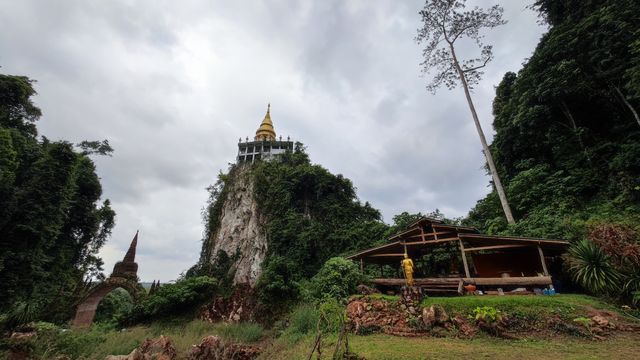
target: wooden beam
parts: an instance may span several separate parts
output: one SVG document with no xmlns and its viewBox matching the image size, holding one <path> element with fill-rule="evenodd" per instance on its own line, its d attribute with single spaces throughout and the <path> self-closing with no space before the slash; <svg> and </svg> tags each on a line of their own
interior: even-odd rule
<svg viewBox="0 0 640 360">
<path fill-rule="evenodd" d="M 465 283 L 487 286 L 504 286 L 511 285 L 515 286 L 538 285 L 542 286 L 551 284 L 553 279 L 549 276 L 537 276 L 533 277 L 523 277 L 491 278 L 461 278 Z M 413 283 L 417 286 L 449 285 L 453 288 L 456 288 L 459 284 L 460 278 L 415 278 Z M 378 285 L 395 286 L 401 286 L 405 284 L 405 279 L 399 278 L 393 279 L 375 279 L 371 282 Z"/>
<path fill-rule="evenodd" d="M 457 237 L 453 237 L 451 238 L 447 238 L 443 239 L 422 241 L 412 242 L 407 242 L 404 244 L 408 246 L 419 245 L 425 245 L 443 243 L 447 242 L 456 241 L 460 239 Z"/>
<path fill-rule="evenodd" d="M 432 236 L 437 240 L 437 235 L 448 234 L 452 234 L 457 235 L 457 233 L 452 231 L 445 231 L 443 232 L 434 232 L 424 233 L 424 237 L 425 241 L 430 241 L 425 238 Z M 419 234 L 415 235 L 405 236 L 404 239 L 423 238 L 423 234 Z"/>
<path fill-rule="evenodd" d="M 374 251 L 397 245 L 401 243 L 398 241 L 386 244 L 376 247 L 362 251 L 353 255 L 347 257 L 347 259 L 352 260 L 354 260 L 368 253 L 370 253 Z"/>
<path fill-rule="evenodd" d="M 547 276 L 549 276 L 549 274 L 543 252 L 541 247 L 538 245 L 537 247 L 541 261 L 542 266 L 544 275 Z"/>
<path fill-rule="evenodd" d="M 569 245 L 569 242 L 564 240 L 541 239 L 535 238 L 530 238 L 507 236 L 494 236 L 492 235 L 478 234 L 460 233 L 457 235 L 461 238 L 473 239 L 488 240 L 501 240 L 519 242 L 524 242 L 541 245 L 546 245 L 544 244 L 553 245 Z"/>
<path fill-rule="evenodd" d="M 418 278 L 414 279 L 414 286 L 444 286 L 457 287 L 459 282 L 461 278 Z M 391 286 L 402 286 L 406 284 L 406 279 L 397 278 L 395 279 L 375 279 L 371 282 L 378 285 Z"/>
<path fill-rule="evenodd" d="M 486 250 L 493 250 L 500 249 L 515 248 L 530 247 L 533 245 L 521 244 L 515 244 L 511 245 L 505 245 L 485 246 L 481 247 L 465 248 L 465 252 L 479 251 Z"/>
<path fill-rule="evenodd" d="M 466 277 L 469 278 L 470 278 L 470 273 L 467 261 L 465 250 L 463 243 L 460 239 L 459 242 L 459 244 L 465 272 Z"/>
<path fill-rule="evenodd" d="M 473 227 L 465 226 L 454 225 L 444 224 L 432 224 L 432 227 L 445 228 L 454 229 L 454 231 L 457 231 L 461 229 L 464 230 L 478 231 L 477 228 Z"/>
<path fill-rule="evenodd" d="M 401 253 L 384 253 L 380 254 L 372 254 L 374 255 L 364 256 L 368 258 L 373 257 L 403 257 L 403 254 Z"/>
<path fill-rule="evenodd" d="M 465 278 L 464 281 L 470 283 L 477 285 L 497 286 L 506 285 L 523 286 L 530 285 L 550 285 L 552 281 L 550 276 L 537 276 L 533 277 L 517 277 L 495 278 Z"/>
</svg>

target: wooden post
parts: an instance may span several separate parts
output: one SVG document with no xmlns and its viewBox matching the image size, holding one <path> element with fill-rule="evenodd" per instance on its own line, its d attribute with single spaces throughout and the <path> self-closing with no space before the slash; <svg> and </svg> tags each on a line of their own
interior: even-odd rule
<svg viewBox="0 0 640 360">
<path fill-rule="evenodd" d="M 364 273 L 364 265 L 363 258 L 360 258 L 360 267 L 361 273 L 365 274 Z"/>
<path fill-rule="evenodd" d="M 543 274 L 546 276 L 549 276 L 549 274 L 543 252 L 540 246 L 538 245 L 537 247 L 539 254 L 543 270 Z"/>
<path fill-rule="evenodd" d="M 462 240 L 459 240 L 459 244 L 465 272 L 466 277 L 468 278 L 472 277 L 470 276 L 470 272 L 469 270 L 466 256 L 463 243 L 462 244 Z"/>
</svg>

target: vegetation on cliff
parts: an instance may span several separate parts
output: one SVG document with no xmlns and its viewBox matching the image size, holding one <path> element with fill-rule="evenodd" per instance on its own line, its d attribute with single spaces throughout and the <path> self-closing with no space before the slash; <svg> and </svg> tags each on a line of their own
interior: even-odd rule
<svg viewBox="0 0 640 360">
<path fill-rule="evenodd" d="M 282 305 L 296 301 L 300 295 L 300 282 L 313 277 L 328 259 L 370 246 L 385 237 L 388 226 L 382 222 L 380 212 L 369 205 L 358 200 L 353 183 L 341 175 L 335 175 L 319 165 L 312 164 L 302 145 L 298 143 L 294 151 L 283 155 L 276 160 L 232 166 L 227 174 L 221 174 L 217 183 L 210 188 L 210 201 L 204 214 L 205 222 L 205 234 L 200 262 L 186 274 L 190 275 L 209 275 L 221 278 L 228 269 L 228 259 L 235 254 L 226 254 L 226 267 L 218 261 L 211 263 L 211 234 L 217 230 L 224 202 L 228 195 L 228 190 L 240 166 L 250 166 L 256 202 L 264 219 L 268 242 L 268 251 L 257 286 L 259 296 L 266 305 Z"/>
</svg>

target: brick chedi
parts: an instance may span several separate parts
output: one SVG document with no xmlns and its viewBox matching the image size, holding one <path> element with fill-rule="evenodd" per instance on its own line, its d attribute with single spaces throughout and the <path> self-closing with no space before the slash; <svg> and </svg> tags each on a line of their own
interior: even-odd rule
<svg viewBox="0 0 640 360">
<path fill-rule="evenodd" d="M 138 264 L 135 261 L 135 257 L 138 237 L 138 233 L 137 231 L 125 256 L 122 261 L 117 262 L 114 267 L 111 277 L 120 277 L 133 278 L 137 277 Z"/>
</svg>

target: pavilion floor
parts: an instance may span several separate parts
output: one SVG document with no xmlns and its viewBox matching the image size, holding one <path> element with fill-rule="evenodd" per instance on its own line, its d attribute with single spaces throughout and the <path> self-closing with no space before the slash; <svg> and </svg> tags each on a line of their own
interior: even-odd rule
<svg viewBox="0 0 640 360">
<path fill-rule="evenodd" d="M 442 285 L 458 285 L 461 281 L 466 284 L 472 284 L 482 286 L 546 286 L 552 284 L 551 276 L 537 276 L 533 277 L 496 277 L 492 278 L 474 277 L 469 278 L 465 277 L 430 278 L 414 278 L 414 286 L 428 287 Z M 405 279 L 401 278 L 377 278 L 372 281 L 372 284 L 384 286 L 401 286 L 405 285 Z"/>
</svg>

